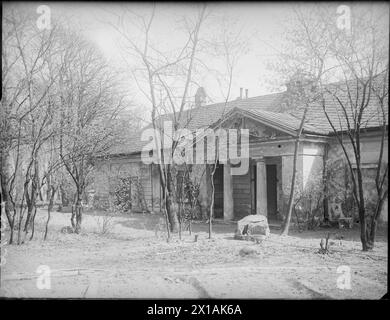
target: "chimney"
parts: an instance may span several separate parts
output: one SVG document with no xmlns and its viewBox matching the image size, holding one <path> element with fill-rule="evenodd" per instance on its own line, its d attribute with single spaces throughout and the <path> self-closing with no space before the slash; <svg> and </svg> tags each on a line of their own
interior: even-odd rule
<svg viewBox="0 0 390 320">
<path fill-rule="evenodd" d="M 195 95 L 195 107 L 199 107 L 203 105 L 202 104 L 206 102 L 206 96 L 205 89 L 203 87 L 199 87 Z"/>
<path fill-rule="evenodd" d="M 287 90 L 290 94 L 296 95 L 307 94 L 307 92 L 315 90 L 315 85 L 316 85 L 312 78 L 309 75 L 302 72 L 298 71 L 291 77 L 287 83 L 285 83 Z"/>
<path fill-rule="evenodd" d="M 242 99 L 243 93 L 243 89 L 241 86 L 240 91 L 240 99 Z"/>
<path fill-rule="evenodd" d="M 245 98 L 248 99 L 248 89 L 245 89 Z"/>
</svg>

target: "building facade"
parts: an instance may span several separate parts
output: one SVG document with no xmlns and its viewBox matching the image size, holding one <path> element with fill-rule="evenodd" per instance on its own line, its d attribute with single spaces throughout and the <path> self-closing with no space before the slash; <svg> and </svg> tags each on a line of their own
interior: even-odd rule
<svg viewBox="0 0 390 320">
<path fill-rule="evenodd" d="M 242 174 L 232 175 L 231 169 L 236 161 L 228 156 L 227 161 L 219 161 L 212 177 L 210 164 L 191 164 L 191 176 L 200 184 L 198 200 L 199 209 L 203 218 L 208 216 L 212 199 L 212 178 L 214 186 L 214 215 L 216 219 L 237 220 L 249 214 L 257 214 L 266 215 L 270 221 L 280 221 L 285 211 L 290 193 L 296 137 L 300 128 L 300 110 L 290 110 L 286 112 L 284 93 L 279 93 L 264 96 L 234 100 L 227 103 L 199 106 L 185 112 L 183 127 L 191 131 L 198 129 L 231 129 L 249 129 L 249 150 L 248 169 Z M 300 211 L 303 218 L 310 213 L 327 217 L 331 219 L 340 214 L 340 207 L 344 215 L 353 215 L 354 209 L 346 161 L 340 144 L 335 137 L 323 112 L 323 106 L 314 105 L 309 108 L 299 144 L 297 163 L 297 181 L 295 210 Z M 133 211 L 160 211 L 162 206 L 162 192 L 158 164 L 147 164 L 142 161 L 141 153 L 147 142 L 142 140 L 141 135 L 129 138 L 129 143 L 113 149 L 109 158 L 98 161 L 94 191 L 100 198 L 113 192 L 114 186 L 120 177 L 129 176 L 137 177 L 138 185 L 132 191 Z M 361 149 L 362 164 L 367 202 L 375 199 L 374 174 L 377 167 L 383 126 L 374 121 L 367 121 L 365 128 L 362 132 Z M 329 114 L 338 119 L 337 106 L 334 102 L 328 101 Z M 381 214 L 381 221 L 387 221 L 387 198 Z M 387 135 L 384 142 L 383 163 L 387 163 Z M 349 152 L 353 152 L 347 138 L 344 145 Z M 170 119 L 168 114 L 164 120 Z"/>
</svg>

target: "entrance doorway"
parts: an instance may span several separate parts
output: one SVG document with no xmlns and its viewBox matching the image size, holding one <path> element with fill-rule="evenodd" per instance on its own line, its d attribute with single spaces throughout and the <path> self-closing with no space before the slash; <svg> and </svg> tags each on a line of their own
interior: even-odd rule
<svg viewBox="0 0 390 320">
<path fill-rule="evenodd" d="M 267 200 L 267 212 L 268 220 L 276 220 L 277 218 L 277 165 L 275 164 L 267 164 L 266 166 Z"/>
<path fill-rule="evenodd" d="M 224 176 L 223 169 L 223 164 L 221 164 L 217 163 L 217 167 L 215 172 L 214 175 L 214 189 L 215 187 L 214 194 L 214 218 L 221 219 L 223 219 L 223 212 L 224 214 L 223 207 L 223 199 L 224 195 L 223 188 L 224 181 L 223 176 Z M 210 170 L 212 169 L 211 167 Z"/>
<path fill-rule="evenodd" d="M 250 168 L 250 175 L 251 195 L 251 214 L 255 215 L 256 214 L 257 200 L 257 170 L 256 163 L 252 163 L 251 167 Z"/>
</svg>

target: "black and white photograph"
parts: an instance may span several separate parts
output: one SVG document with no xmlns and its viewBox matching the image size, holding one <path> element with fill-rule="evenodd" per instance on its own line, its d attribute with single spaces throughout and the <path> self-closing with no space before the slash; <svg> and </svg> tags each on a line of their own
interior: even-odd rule
<svg viewBox="0 0 390 320">
<path fill-rule="evenodd" d="M 141 313 L 182 319 L 195 314 L 245 316 L 244 300 L 385 300 L 388 289 L 388 168 L 389 2 L 34 2 L 2 2 L 0 145 L 1 254 L 0 266 L 0 300 L 48 299 L 109 300 L 153 300 Z M 188 309 L 170 300 L 197 301 Z"/>
</svg>

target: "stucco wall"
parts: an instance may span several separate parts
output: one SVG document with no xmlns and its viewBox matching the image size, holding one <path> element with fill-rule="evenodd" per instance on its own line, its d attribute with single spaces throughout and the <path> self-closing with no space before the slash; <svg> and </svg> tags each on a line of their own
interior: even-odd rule
<svg viewBox="0 0 390 320">
<path fill-rule="evenodd" d="M 153 172 L 150 165 L 146 165 L 140 161 L 140 156 L 124 156 L 122 157 L 117 157 L 106 160 L 99 161 L 96 167 L 94 178 L 93 188 L 96 196 L 103 198 L 113 195 L 115 188 L 118 183 L 119 178 L 132 176 L 133 177 L 138 177 L 140 182 L 137 187 L 133 186 L 131 191 L 133 199 L 138 199 L 134 201 L 133 210 L 136 211 L 141 211 L 146 209 L 150 211 L 155 210 L 159 210 L 160 200 L 160 191 L 158 173 L 154 167 Z M 139 185 L 142 190 L 137 190 Z M 147 206 L 142 205 L 141 200 Z"/>
<path fill-rule="evenodd" d="M 199 194 L 198 199 L 202 218 L 206 219 L 209 215 L 211 199 L 211 187 L 210 172 L 209 168 L 204 165 L 198 164 L 192 165 L 191 179 L 195 182 L 200 184 Z"/>
<path fill-rule="evenodd" d="M 296 189 L 295 197 L 296 201 L 300 196 L 305 196 L 309 194 L 313 197 L 313 206 L 316 199 L 320 194 L 321 188 L 323 188 L 323 168 L 324 162 L 323 157 L 324 149 L 324 145 L 325 144 L 305 141 L 301 141 L 299 149 L 297 162 Z M 278 209 L 280 214 L 285 213 L 290 194 L 293 171 L 294 151 L 294 145 L 292 140 L 290 144 L 284 147 L 284 152 L 280 154 L 281 163 L 278 169 L 278 174 L 280 178 L 278 178 L 278 190 L 280 190 L 280 194 L 278 196 Z M 303 206 L 307 206 L 307 203 L 302 203 Z"/>
<path fill-rule="evenodd" d="M 330 144 L 328 155 L 327 167 L 329 168 L 330 174 L 330 192 L 332 196 L 331 203 L 342 202 L 346 202 L 345 198 L 347 197 L 351 198 L 353 196 L 348 193 L 346 189 L 351 189 L 351 182 L 349 170 L 347 166 L 346 158 L 340 145 L 335 138 L 333 139 Z M 364 194 L 367 205 L 370 211 L 370 202 L 375 201 L 376 195 L 376 191 L 374 179 L 379 157 L 380 143 L 381 140 L 379 135 L 375 135 L 370 133 L 363 136 L 361 140 L 361 160 L 363 171 Z M 344 144 L 351 160 L 353 166 L 356 164 L 352 146 L 347 137 L 345 137 Z M 381 213 L 380 221 L 384 222 L 388 222 L 387 202 L 387 198 Z M 388 159 L 388 141 L 386 137 L 384 146 L 383 163 L 387 163 Z"/>
<path fill-rule="evenodd" d="M 323 175 L 325 166 L 329 181 L 330 205 L 336 201 L 343 202 L 344 209 L 348 210 L 351 205 L 348 201 L 350 186 L 348 180 L 348 171 L 345 166 L 346 162 L 341 147 L 335 139 L 329 141 L 326 164 L 324 163 L 326 140 L 303 139 L 300 144 L 297 166 L 297 194 L 307 193 L 315 199 L 317 195 L 322 193 L 324 186 Z M 95 186 L 96 193 L 108 193 L 112 188 L 112 176 L 129 174 L 139 175 L 144 189 L 145 200 L 150 210 L 160 210 L 162 196 L 161 191 L 159 172 L 157 166 L 144 165 L 138 156 L 111 159 L 108 164 L 106 160 L 101 163 L 101 174 L 97 175 Z M 286 136 L 263 142 L 255 141 L 250 144 L 250 158 L 264 157 L 267 163 L 277 163 L 278 212 L 283 213 L 289 197 L 293 167 L 294 139 Z M 192 166 L 192 178 L 200 182 L 199 205 L 204 218 L 208 217 L 211 198 L 211 185 L 209 168 L 201 164 Z M 362 138 L 361 150 L 363 167 L 369 172 L 377 163 L 381 137 L 369 134 Z M 365 195 L 369 199 L 375 196 L 375 189 L 372 185 L 372 177 L 365 177 L 366 184 Z M 387 221 L 387 199 L 382 212 L 381 221 Z M 235 177 L 233 181 L 233 189 L 238 193 L 238 184 L 243 182 Z M 387 163 L 387 139 L 386 141 L 383 161 Z M 347 150 L 352 154 L 351 144 L 346 143 Z M 247 205 L 249 209 L 251 205 L 249 198 Z M 251 210 L 246 210 L 248 215 Z M 236 205 L 234 210 L 238 210 Z"/>
</svg>

